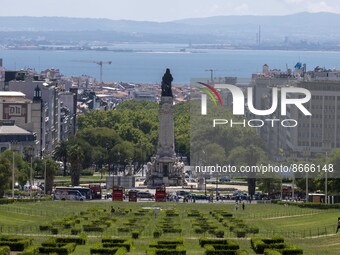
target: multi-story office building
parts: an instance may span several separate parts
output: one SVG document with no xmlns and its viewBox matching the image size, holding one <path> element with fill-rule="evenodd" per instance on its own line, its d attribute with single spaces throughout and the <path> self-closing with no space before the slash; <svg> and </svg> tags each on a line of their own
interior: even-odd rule
<svg viewBox="0 0 340 255">
<path fill-rule="evenodd" d="M 257 109 L 267 109 L 271 107 L 272 103 L 272 88 L 276 87 L 280 93 L 282 87 L 292 86 L 304 88 L 310 91 L 311 95 L 311 100 L 303 105 L 312 115 L 306 116 L 294 105 L 287 105 L 287 115 L 283 116 L 279 110 L 269 116 L 263 116 L 263 118 L 284 120 L 285 119 L 293 119 L 298 123 L 296 127 L 285 127 L 278 124 L 274 126 L 266 125 L 258 129 L 259 133 L 269 149 L 271 158 L 290 157 L 306 157 L 325 152 L 331 149 L 340 147 L 340 103 L 338 103 L 340 99 L 340 72 L 320 69 L 319 68 L 314 70 L 297 76 L 289 75 L 285 82 L 281 79 L 277 77 L 271 76 L 266 78 L 272 82 L 266 86 L 262 83 L 263 79 L 253 79 L 252 85 L 254 89 L 254 104 Z M 289 97 L 304 97 L 304 95 L 292 95 L 288 94 Z M 280 107 L 280 96 L 278 104 Z"/>
</svg>

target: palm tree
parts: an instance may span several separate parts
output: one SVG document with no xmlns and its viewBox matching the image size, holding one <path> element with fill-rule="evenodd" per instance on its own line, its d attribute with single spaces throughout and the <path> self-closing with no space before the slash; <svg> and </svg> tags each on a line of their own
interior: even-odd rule
<svg viewBox="0 0 340 255">
<path fill-rule="evenodd" d="M 68 151 L 68 156 L 71 166 L 71 185 L 74 186 L 78 186 L 80 182 L 80 173 L 82 169 L 82 165 L 84 158 L 84 153 L 82 149 L 78 144 L 71 146 Z"/>
<path fill-rule="evenodd" d="M 67 170 L 68 152 L 69 143 L 66 141 L 61 141 L 57 146 L 54 151 L 53 156 L 54 159 L 63 162 L 63 166 L 64 172 L 63 170 L 63 175 L 66 176 Z"/>
</svg>

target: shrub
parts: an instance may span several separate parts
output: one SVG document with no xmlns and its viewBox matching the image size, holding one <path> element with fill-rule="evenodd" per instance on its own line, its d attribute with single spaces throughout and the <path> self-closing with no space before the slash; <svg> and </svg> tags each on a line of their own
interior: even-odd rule
<svg viewBox="0 0 340 255">
<path fill-rule="evenodd" d="M 86 243 L 86 239 L 81 237 L 59 237 L 54 240 L 58 243 L 75 243 L 79 245 L 85 245 Z"/>
<path fill-rule="evenodd" d="M 303 254 L 303 250 L 299 248 L 295 247 L 288 247 L 290 248 L 285 248 L 281 250 L 282 255 L 296 255 Z"/>
<path fill-rule="evenodd" d="M 51 229 L 52 227 L 53 226 L 49 224 L 47 225 L 40 225 L 39 228 L 40 231 L 46 231 Z"/>
<path fill-rule="evenodd" d="M 125 255 L 127 252 L 125 248 L 123 247 L 101 247 L 103 246 L 99 243 L 90 248 L 90 254 L 103 254 L 108 255 L 106 254 L 119 255 Z"/>
<path fill-rule="evenodd" d="M 87 225 L 83 225 L 83 231 L 86 232 L 103 232 L 104 230 L 105 229 L 99 226 Z"/>
<path fill-rule="evenodd" d="M 207 244 L 226 244 L 229 242 L 227 241 L 232 242 L 232 241 L 225 239 L 220 239 L 204 238 L 200 238 L 199 240 L 199 245 L 200 243 L 201 247 L 203 247 Z"/>
<path fill-rule="evenodd" d="M 133 231 L 132 234 L 132 238 L 134 239 L 138 239 L 139 237 L 140 232 L 138 231 Z"/>
<path fill-rule="evenodd" d="M 246 235 L 246 231 L 247 233 L 246 229 L 242 228 L 236 228 L 235 230 L 236 236 L 239 238 L 247 236 Z"/>
<path fill-rule="evenodd" d="M 0 255 L 9 255 L 10 253 L 10 247 L 8 246 L 3 246 L 1 247 L 0 248 Z"/>
<path fill-rule="evenodd" d="M 67 255 L 75 250 L 76 244 L 74 243 L 69 243 L 60 247 L 56 246 L 58 247 L 45 246 L 39 247 L 39 254 L 44 253 L 50 254 L 52 253 L 56 253 L 59 255 Z"/>
<path fill-rule="evenodd" d="M 39 251 L 38 247 L 34 246 L 31 246 L 27 248 L 23 251 L 17 254 L 20 255 L 39 255 Z"/>
<path fill-rule="evenodd" d="M 32 239 L 23 239 L 17 238 L 19 239 L 13 238 L 7 238 L 7 241 L 5 238 L 1 238 L 3 239 L 0 242 L 0 246 L 6 246 L 10 247 L 10 250 L 13 251 L 22 251 L 30 245 L 31 245 L 32 241 Z"/>
<path fill-rule="evenodd" d="M 153 237 L 155 238 L 159 238 L 162 234 L 161 230 L 155 230 L 153 233 Z"/>
<path fill-rule="evenodd" d="M 77 234 L 81 233 L 81 229 L 77 229 L 73 228 L 75 229 L 71 229 L 71 235 L 79 235 Z"/>
<path fill-rule="evenodd" d="M 58 233 L 58 228 L 51 228 L 51 234 L 57 235 Z"/>
<path fill-rule="evenodd" d="M 252 238 L 251 241 L 251 245 L 256 254 L 263 254 L 266 247 L 267 249 L 268 247 L 268 245 L 264 243 L 264 241 L 262 239 L 258 238 Z"/>
<path fill-rule="evenodd" d="M 279 251 L 271 249 L 265 249 L 264 251 L 264 255 L 282 255 Z"/>
<path fill-rule="evenodd" d="M 83 176 L 93 176 L 94 172 L 93 170 L 89 169 L 85 169 L 81 171 L 80 175 Z"/>
</svg>

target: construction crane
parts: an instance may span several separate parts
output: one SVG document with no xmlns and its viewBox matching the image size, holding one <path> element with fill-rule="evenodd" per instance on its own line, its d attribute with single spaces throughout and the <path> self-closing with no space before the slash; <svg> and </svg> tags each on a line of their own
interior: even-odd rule
<svg viewBox="0 0 340 255">
<path fill-rule="evenodd" d="M 214 71 L 219 71 L 215 69 L 207 69 L 204 71 L 209 71 L 211 75 L 211 83 L 214 83 L 214 76 L 213 78 L 214 74 L 213 76 Z"/>
<path fill-rule="evenodd" d="M 94 61 L 80 60 L 76 60 L 72 62 L 74 62 L 92 63 L 98 64 L 100 67 L 100 83 L 103 83 L 103 64 L 110 64 L 113 62 L 111 61 Z"/>
</svg>

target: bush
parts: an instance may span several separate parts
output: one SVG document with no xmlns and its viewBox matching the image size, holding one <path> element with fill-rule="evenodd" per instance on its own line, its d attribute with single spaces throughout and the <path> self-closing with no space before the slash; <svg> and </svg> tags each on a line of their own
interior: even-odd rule
<svg viewBox="0 0 340 255">
<path fill-rule="evenodd" d="M 71 229 L 71 235 L 79 235 L 77 234 L 81 233 L 81 229 L 77 229 L 73 228 L 75 229 Z"/>
<path fill-rule="evenodd" d="M 0 248 L 0 255 L 9 255 L 10 253 L 10 247 L 8 246 L 3 246 L 1 247 Z"/>
<path fill-rule="evenodd" d="M 83 231 L 86 232 L 103 232 L 104 230 L 104 228 L 98 226 L 88 225 L 83 225 Z"/>
<path fill-rule="evenodd" d="M 90 248 L 90 254 L 102 254 L 109 255 L 107 254 L 118 255 L 124 255 L 128 252 L 127 251 L 124 247 L 101 247 L 103 246 L 99 243 Z"/>
<path fill-rule="evenodd" d="M 0 246 L 6 246 L 10 247 L 10 250 L 13 251 L 22 251 L 30 245 L 31 245 L 32 241 L 32 239 L 27 239 L 13 238 L 9 238 L 3 237 L 0 242 Z"/>
<path fill-rule="evenodd" d="M 38 247 L 34 246 L 29 246 L 31 247 L 27 248 L 22 252 L 18 253 L 18 255 L 39 255 L 39 251 Z"/>
<path fill-rule="evenodd" d="M 139 237 L 140 232 L 138 231 L 133 231 L 132 234 L 132 238 L 134 239 L 138 239 Z"/>
<path fill-rule="evenodd" d="M 207 244 L 228 244 L 228 242 L 233 242 L 230 240 L 224 239 L 220 239 L 204 238 L 200 238 L 199 240 L 199 245 L 200 243 L 201 247 L 203 247 Z"/>
<path fill-rule="evenodd" d="M 51 228 L 51 234 L 57 235 L 58 233 L 58 228 Z"/>
<path fill-rule="evenodd" d="M 282 255 L 279 251 L 271 249 L 265 249 L 264 254 L 265 255 Z"/>
<path fill-rule="evenodd" d="M 303 250 L 299 248 L 295 247 L 288 247 L 290 248 L 285 248 L 281 250 L 282 255 L 296 255 L 303 254 Z"/>
<path fill-rule="evenodd" d="M 246 236 L 246 231 L 247 233 L 246 229 L 242 228 L 236 228 L 235 231 L 237 237 L 240 238 L 241 238 Z"/>
<path fill-rule="evenodd" d="M 179 247 L 175 249 L 177 250 L 171 249 L 163 249 L 149 248 L 147 251 L 147 255 L 186 255 L 186 251 L 183 247 Z"/>
<path fill-rule="evenodd" d="M 49 224 L 47 225 L 40 225 L 39 228 L 40 231 L 46 231 L 51 229 L 52 227 L 53 226 Z"/>
<path fill-rule="evenodd" d="M 94 170 L 89 169 L 85 169 L 81 171 L 80 175 L 83 176 L 93 176 L 94 172 Z"/>
<path fill-rule="evenodd" d="M 76 244 L 74 243 L 69 243 L 60 247 L 56 246 L 57 247 L 47 246 L 43 246 L 39 247 L 39 254 L 44 253 L 50 254 L 52 253 L 56 253 L 59 255 L 67 255 L 75 250 L 76 246 Z"/>
<path fill-rule="evenodd" d="M 81 237 L 59 237 L 54 240 L 58 243 L 76 243 L 78 245 L 85 245 L 86 243 L 86 239 Z"/>
<path fill-rule="evenodd" d="M 269 247 L 268 246 L 262 239 L 258 238 L 252 238 L 251 241 L 251 245 L 256 254 L 263 254 L 265 249 Z"/>
<path fill-rule="evenodd" d="M 153 237 L 155 238 L 159 238 L 162 234 L 163 233 L 159 230 L 155 230 L 153 233 Z"/>
</svg>

